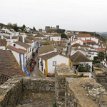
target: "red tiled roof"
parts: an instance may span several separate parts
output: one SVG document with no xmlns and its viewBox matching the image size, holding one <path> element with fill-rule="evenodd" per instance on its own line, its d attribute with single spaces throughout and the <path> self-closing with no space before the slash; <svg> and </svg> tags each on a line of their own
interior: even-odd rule
<svg viewBox="0 0 107 107">
<path fill-rule="evenodd" d="M 16 42 L 15 43 L 25 48 L 29 48 L 31 46 L 27 44 L 19 41 L 18 41 Z"/>
<path fill-rule="evenodd" d="M 85 40 L 82 42 L 87 43 L 95 43 L 95 41 L 91 40 Z"/>
<path fill-rule="evenodd" d="M 7 76 L 7 78 L 9 78 L 13 76 L 19 75 L 23 76 L 21 75 L 25 75 L 24 74 L 17 62 L 11 51 L 7 50 L 0 50 L 0 76 L 3 75 Z"/>
<path fill-rule="evenodd" d="M 73 54 L 70 58 L 73 62 L 90 62 L 92 61 L 88 59 L 85 55 L 78 51 L 77 52 Z"/>
<path fill-rule="evenodd" d="M 18 36 L 12 36 L 12 39 L 18 39 Z M 11 39 L 11 37 L 9 36 L 3 36 L 7 39 Z"/>
<path fill-rule="evenodd" d="M 42 54 L 54 51 L 54 49 L 53 45 L 44 45 L 40 47 L 38 52 L 40 56 L 41 53 Z"/>
<path fill-rule="evenodd" d="M 41 58 L 45 60 L 49 59 L 59 54 L 56 52 L 51 52 L 53 53 L 49 53 L 44 55 L 38 56 Z"/>
<path fill-rule="evenodd" d="M 76 43 L 71 46 L 74 47 L 82 46 L 78 43 Z"/>
<path fill-rule="evenodd" d="M 96 48 L 96 51 L 101 52 L 105 52 L 106 49 L 104 48 Z"/>
<path fill-rule="evenodd" d="M 5 39 L 0 39 L 0 46 L 6 46 L 7 42 Z"/>
<path fill-rule="evenodd" d="M 88 33 L 79 33 L 78 37 L 92 37 L 92 35 Z"/>
<path fill-rule="evenodd" d="M 21 49 L 13 47 L 13 46 L 8 45 L 7 47 L 8 49 L 16 52 L 19 53 L 25 54 L 26 52 L 26 50 Z"/>
</svg>

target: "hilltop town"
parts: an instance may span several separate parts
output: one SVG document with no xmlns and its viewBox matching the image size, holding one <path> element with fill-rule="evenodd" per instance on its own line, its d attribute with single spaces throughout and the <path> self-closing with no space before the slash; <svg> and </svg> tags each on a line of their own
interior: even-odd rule
<svg viewBox="0 0 107 107">
<path fill-rule="evenodd" d="M 56 103 L 55 103 L 57 107 L 65 107 L 64 103 L 68 107 L 98 107 L 97 103 L 101 107 L 107 107 L 107 100 L 106 91 L 107 87 L 106 83 L 107 79 L 107 45 L 106 39 L 105 39 L 99 34 L 95 32 L 79 31 L 66 30 L 59 27 L 59 24 L 55 27 L 47 26 L 43 29 L 36 30 L 36 28 L 35 27 L 31 28 L 27 27 L 24 25 L 22 27 L 18 27 L 17 24 L 7 24 L 9 25 L 0 24 L 0 86 L 1 84 L 0 90 L 2 89 L 3 85 L 4 84 L 12 78 L 15 77 L 33 78 L 36 79 L 40 78 L 44 79 L 49 78 L 53 80 L 57 78 L 57 85 L 62 83 L 58 80 L 64 76 L 64 77 L 61 82 L 63 82 L 67 76 L 66 83 L 67 83 L 69 88 L 66 93 L 66 98 L 68 98 L 62 105 L 58 102 L 63 102 L 62 100 L 58 101 L 61 96 L 57 93 L 58 97 Z M 99 90 L 99 89 L 104 90 L 102 94 L 99 92 L 102 96 L 105 95 L 102 99 L 106 102 L 103 103 L 103 101 L 99 104 L 99 102 L 96 103 L 86 96 L 86 90 L 88 90 L 90 95 L 95 96 L 91 94 L 96 91 L 94 89 Z M 86 104 L 90 103 L 93 105 L 91 106 L 82 106 L 85 104 L 77 94 L 79 92 L 80 92 L 84 99 L 84 102 L 86 97 Z M 75 96 L 78 100 L 79 101 L 70 100 L 69 97 L 73 99 L 72 96 L 74 97 Z M 60 88 L 60 84 L 56 89 L 60 92 L 61 86 Z M 70 91 L 71 89 L 74 94 L 68 94 Z M 63 85 L 62 88 L 63 89 L 65 85 Z M 0 106 L 1 107 L 7 107 L 5 106 Z M 8 106 L 11 107 L 16 107 L 14 106 Z M 95 85 L 97 87 L 94 87 L 94 83 Z M 79 105 L 76 103 L 79 102 Z M 72 106 L 70 105 L 72 102 Z M 94 90 L 93 92 L 90 91 Z M 77 87 L 77 89 L 74 88 Z M 64 68 L 65 65 L 65 70 Z M 100 105 L 102 104 L 103 106 Z"/>
</svg>

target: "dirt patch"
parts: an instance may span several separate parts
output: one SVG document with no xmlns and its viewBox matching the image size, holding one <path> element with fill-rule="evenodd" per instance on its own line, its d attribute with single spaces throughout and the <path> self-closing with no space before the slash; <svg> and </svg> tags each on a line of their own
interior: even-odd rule
<svg viewBox="0 0 107 107">
<path fill-rule="evenodd" d="M 41 92 L 37 93 L 33 92 L 27 92 L 29 91 L 25 92 L 24 92 L 22 101 L 20 103 L 17 107 L 53 107 L 53 105 L 55 102 L 55 93 L 49 92 Z"/>
</svg>

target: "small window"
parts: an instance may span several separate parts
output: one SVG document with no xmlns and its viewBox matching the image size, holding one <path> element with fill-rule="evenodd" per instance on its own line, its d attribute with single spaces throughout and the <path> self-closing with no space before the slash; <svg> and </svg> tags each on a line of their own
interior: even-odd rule
<svg viewBox="0 0 107 107">
<path fill-rule="evenodd" d="M 14 48 L 16 45 L 17 44 L 13 44 Z"/>
<path fill-rule="evenodd" d="M 53 61 L 53 66 L 56 66 L 56 61 Z"/>
</svg>

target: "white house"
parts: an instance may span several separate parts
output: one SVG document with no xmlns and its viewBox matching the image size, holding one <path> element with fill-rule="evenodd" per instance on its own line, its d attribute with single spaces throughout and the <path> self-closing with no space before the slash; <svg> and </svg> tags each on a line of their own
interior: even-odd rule
<svg viewBox="0 0 107 107">
<path fill-rule="evenodd" d="M 14 42 L 18 41 L 19 39 L 19 37 L 17 36 L 5 36 L 2 38 L 6 39 L 7 43 L 7 45 L 9 45 L 13 43 Z"/>
<path fill-rule="evenodd" d="M 50 36 L 49 39 L 51 41 L 57 41 L 55 42 L 60 41 L 61 41 L 61 36 L 59 35 L 55 35 L 57 36 Z"/>
<path fill-rule="evenodd" d="M 69 66 L 69 58 L 59 54 L 55 52 L 51 52 L 53 53 L 48 53 L 44 55 L 39 56 L 39 69 L 43 74 L 47 76 L 50 75 L 54 74 L 55 73 L 55 69 L 56 65 L 64 64 Z"/>
<path fill-rule="evenodd" d="M 71 45 L 73 45 L 78 44 L 83 45 L 83 40 L 79 39 L 77 40 L 76 40 L 72 42 L 71 41 Z"/>
<path fill-rule="evenodd" d="M 88 33 L 84 33 L 80 32 L 77 37 L 79 39 L 85 41 L 86 40 L 90 40 L 95 42 L 96 43 L 100 42 L 99 41 L 99 39 L 94 36 L 92 36 L 92 35 Z"/>
<path fill-rule="evenodd" d="M 0 36 L 18 36 L 19 34 L 19 32 L 16 32 L 12 29 L 2 28 L 0 31 Z"/>
<path fill-rule="evenodd" d="M 36 38 L 32 36 L 27 37 L 25 39 L 25 43 L 29 44 L 31 47 L 33 52 L 36 52 L 40 46 L 40 42 L 39 39 Z"/>
<path fill-rule="evenodd" d="M 85 55 L 78 51 L 75 53 L 70 57 L 71 61 L 71 66 L 76 68 L 74 69 L 77 70 L 78 70 L 79 65 L 81 64 L 85 66 L 88 65 L 89 67 L 89 71 L 92 72 L 92 61 L 85 56 Z"/>
<path fill-rule="evenodd" d="M 103 65 L 104 66 L 107 68 L 107 61 L 105 60 L 104 60 L 101 62 Z"/>
<path fill-rule="evenodd" d="M 13 54 L 15 58 L 20 66 L 22 70 L 23 72 L 24 70 L 25 65 L 26 67 L 27 57 L 26 50 L 16 48 L 13 46 L 9 46 L 11 45 L 7 46 L 7 49 L 12 51 Z"/>
<path fill-rule="evenodd" d="M 31 46 L 25 43 L 18 41 L 16 42 L 15 42 L 11 45 L 14 46 L 16 48 L 25 50 L 26 52 L 27 50 L 27 59 L 31 59 L 32 55 L 32 51 Z"/>
<path fill-rule="evenodd" d="M 87 52 L 86 50 L 86 55 L 90 60 L 94 60 L 94 57 L 98 56 L 98 52 L 94 50 L 88 50 Z"/>
</svg>

